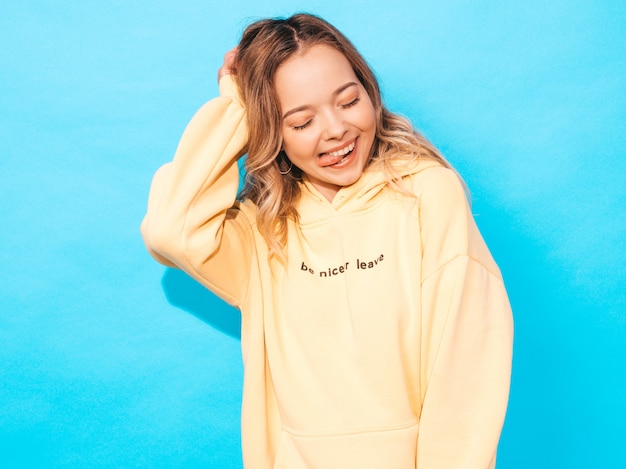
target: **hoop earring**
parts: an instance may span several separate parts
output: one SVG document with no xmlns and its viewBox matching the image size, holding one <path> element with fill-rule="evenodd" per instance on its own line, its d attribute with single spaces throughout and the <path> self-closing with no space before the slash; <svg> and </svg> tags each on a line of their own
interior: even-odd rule
<svg viewBox="0 0 626 469">
<path fill-rule="evenodd" d="M 281 168 L 281 164 L 278 164 L 279 172 L 282 175 L 286 175 L 290 173 L 293 166 L 293 164 L 291 160 L 287 160 L 289 161 L 289 166 L 286 171 L 283 171 Z"/>
</svg>

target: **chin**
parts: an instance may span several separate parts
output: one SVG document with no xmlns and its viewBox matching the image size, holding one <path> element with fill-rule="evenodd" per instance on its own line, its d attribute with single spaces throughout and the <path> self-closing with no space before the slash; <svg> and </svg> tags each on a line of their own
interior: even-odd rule
<svg viewBox="0 0 626 469">
<path fill-rule="evenodd" d="M 359 173 L 348 174 L 335 178 L 335 181 L 333 181 L 333 184 L 343 187 L 344 186 L 349 186 L 357 182 L 361 177 L 363 173 L 363 169 L 357 172 Z"/>
</svg>

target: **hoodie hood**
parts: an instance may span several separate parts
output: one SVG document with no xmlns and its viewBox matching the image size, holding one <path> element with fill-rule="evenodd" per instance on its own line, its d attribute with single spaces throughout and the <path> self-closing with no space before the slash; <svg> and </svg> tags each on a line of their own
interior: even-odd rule
<svg viewBox="0 0 626 469">
<path fill-rule="evenodd" d="M 375 161 L 366 167 L 361 177 L 353 185 L 342 187 L 331 202 L 327 200 L 304 175 L 301 185 L 302 195 L 298 205 L 298 211 L 300 215 L 300 224 L 304 225 L 324 219 L 333 214 L 356 212 L 368 209 L 376 200 L 380 194 L 387 186 L 387 181 L 385 173 Z M 442 167 L 441 163 L 433 159 L 422 159 L 418 160 L 398 160 L 393 165 L 395 170 L 402 179 L 415 175 L 430 167 Z"/>
</svg>

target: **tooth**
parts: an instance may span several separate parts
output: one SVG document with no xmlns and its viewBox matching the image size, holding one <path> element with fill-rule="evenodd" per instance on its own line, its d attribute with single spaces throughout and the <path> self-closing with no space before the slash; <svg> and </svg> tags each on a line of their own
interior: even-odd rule
<svg viewBox="0 0 626 469">
<path fill-rule="evenodd" d="M 354 149 L 354 142 L 349 145 L 348 146 L 334 152 L 329 153 L 331 156 L 336 157 L 345 155 Z"/>
</svg>

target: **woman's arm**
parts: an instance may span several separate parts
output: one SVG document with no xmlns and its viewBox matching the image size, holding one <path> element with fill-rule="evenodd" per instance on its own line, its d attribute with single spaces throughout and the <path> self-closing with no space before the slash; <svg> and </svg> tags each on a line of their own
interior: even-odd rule
<svg viewBox="0 0 626 469">
<path fill-rule="evenodd" d="M 421 178 L 422 194 L 420 202 L 420 215 L 422 224 L 423 262 L 422 303 L 423 308 L 422 359 L 423 406 L 420 418 L 417 469 L 489 469 L 495 466 L 496 451 L 507 407 L 510 380 L 513 331 L 510 306 L 500 273 L 480 235 L 468 207 L 462 187 L 456 175 L 442 167 L 425 170 Z"/>
<path fill-rule="evenodd" d="M 173 161 L 160 168 L 154 177 L 150 191 L 147 213 L 142 223 L 141 230 L 146 246 L 151 254 L 161 263 L 181 268 L 231 304 L 240 305 L 245 294 L 254 247 L 252 231 L 248 219 L 239 209 L 235 201 L 239 183 L 238 158 L 243 155 L 248 137 L 245 113 L 238 96 L 237 88 L 229 74 L 220 77 L 220 96 L 206 103 L 190 121 L 181 139 Z"/>
</svg>

